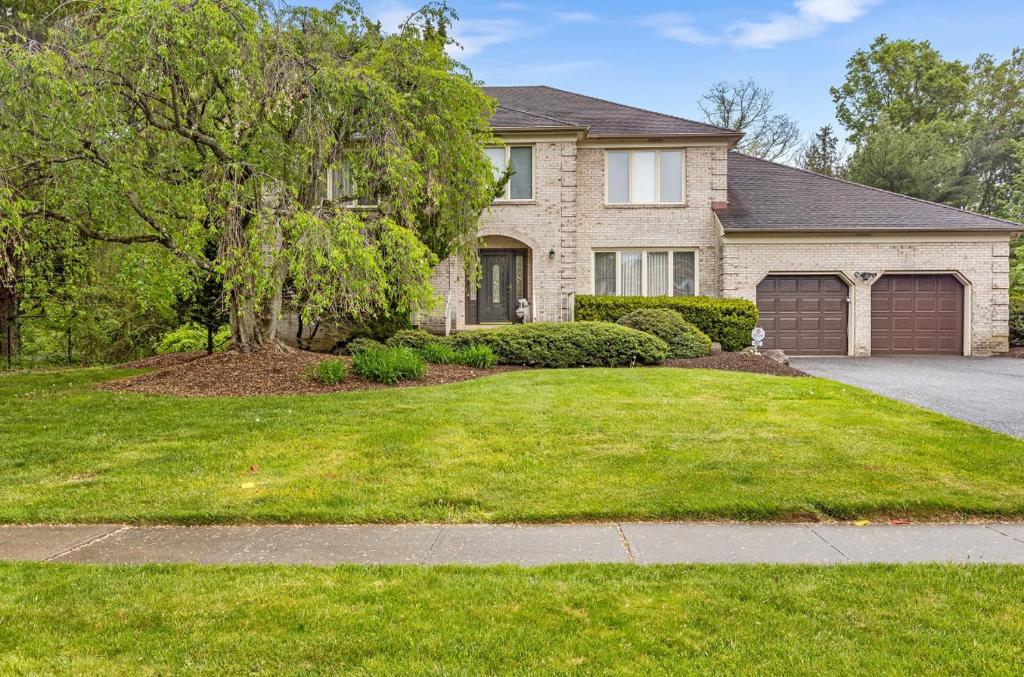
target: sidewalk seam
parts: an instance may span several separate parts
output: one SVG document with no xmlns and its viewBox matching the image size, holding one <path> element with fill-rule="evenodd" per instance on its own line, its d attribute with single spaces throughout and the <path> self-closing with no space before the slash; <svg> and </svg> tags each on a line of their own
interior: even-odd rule
<svg viewBox="0 0 1024 677">
<path fill-rule="evenodd" d="M 626 552 L 630 564 L 635 564 L 636 562 L 635 557 L 630 544 L 623 530 L 621 523 L 616 523 L 616 527 L 622 544 Z"/>
<path fill-rule="evenodd" d="M 133 528 L 127 525 L 120 525 L 115 529 L 78 544 L 66 550 L 48 557 L 42 560 L 44 562 L 51 562 L 89 546 L 104 540 L 114 535 Z"/>
<path fill-rule="evenodd" d="M 1002 531 L 989 524 L 983 525 L 988 529 L 993 531 L 996 533 L 1022 545 L 1024 545 L 1024 541 Z"/>
<path fill-rule="evenodd" d="M 443 533 L 447 527 L 444 525 L 440 525 L 434 538 L 424 553 L 420 563 L 423 565 L 427 565 L 430 559 L 430 555 Z"/>
<path fill-rule="evenodd" d="M 821 540 L 825 543 L 841 556 L 845 561 L 850 561 L 850 558 L 836 546 L 829 541 L 812 527 L 808 526 L 807 528 Z"/>
</svg>

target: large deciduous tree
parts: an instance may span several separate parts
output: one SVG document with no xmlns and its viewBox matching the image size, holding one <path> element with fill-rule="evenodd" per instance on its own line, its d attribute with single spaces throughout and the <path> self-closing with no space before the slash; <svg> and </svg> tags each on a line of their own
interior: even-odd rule
<svg viewBox="0 0 1024 677">
<path fill-rule="evenodd" d="M 786 157 L 800 145 L 800 131 L 796 122 L 786 114 L 777 112 L 774 106 L 774 93 L 751 79 L 734 83 L 720 82 L 713 85 L 703 94 L 698 103 L 707 121 L 712 124 L 741 132 L 745 135 L 737 146 L 738 150 L 750 155 L 774 161 Z"/>
<path fill-rule="evenodd" d="M 261 0 L 95 0 L 83 11 L 50 28 L 46 43 L 8 39 L 2 57 L 0 159 L 6 167 L 32 165 L 41 179 L 27 192 L 5 183 L 19 209 L 1 227 L 26 230 L 33 221 L 60 225 L 84 238 L 119 244 L 162 247 L 199 272 L 221 278 L 235 347 L 249 351 L 274 343 L 285 279 L 306 299 L 306 312 L 322 319 L 394 308 L 396 298 L 406 307 L 431 304 L 430 269 L 440 256 L 472 250 L 479 216 L 495 192 L 495 178 L 481 147 L 491 138 L 487 121 L 493 105 L 467 72 L 446 54 L 448 26 L 455 15 L 444 5 L 425 6 L 395 34 L 385 35 L 352 4 L 343 3 L 325 11 L 281 5 Z M 328 196 L 326 174 L 345 165 L 357 195 Z M 343 205 L 355 197 L 373 197 L 376 208 L 354 210 Z"/>
</svg>

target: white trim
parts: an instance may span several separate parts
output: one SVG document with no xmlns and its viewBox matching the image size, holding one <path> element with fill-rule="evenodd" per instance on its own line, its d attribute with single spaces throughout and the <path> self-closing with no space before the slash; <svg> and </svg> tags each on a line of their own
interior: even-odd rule
<svg viewBox="0 0 1024 677">
<path fill-rule="evenodd" d="M 604 149 L 604 207 L 642 206 L 663 207 L 667 206 L 676 207 L 687 206 L 686 176 L 687 156 L 687 149 L 683 147 L 635 147 Z M 654 152 L 655 175 L 654 180 L 655 202 L 639 202 L 634 200 L 634 169 L 635 165 L 634 156 L 636 152 Z M 681 201 L 676 202 L 661 201 L 661 152 L 679 152 L 681 165 L 681 182 L 680 191 Z M 608 157 L 610 152 L 628 153 L 628 190 L 629 196 L 627 202 L 609 202 L 610 175 Z"/>
<path fill-rule="evenodd" d="M 529 143 L 507 143 L 505 144 L 495 144 L 486 146 L 486 148 L 503 148 L 505 153 L 505 168 L 510 167 L 511 148 L 529 148 L 531 151 L 530 155 L 531 163 L 531 194 L 529 198 L 513 198 L 510 196 L 511 184 L 511 178 L 505 187 L 505 193 L 503 197 L 494 198 L 493 203 L 504 204 L 527 204 L 535 202 L 536 198 L 536 149 L 535 144 Z"/>
<path fill-rule="evenodd" d="M 678 252 L 687 252 L 693 254 L 694 269 L 693 274 L 693 296 L 698 296 L 700 292 L 699 283 L 699 247 L 602 247 L 593 249 L 591 255 L 591 293 L 596 294 L 596 255 L 600 253 L 611 253 L 615 255 L 615 296 L 622 296 L 622 286 L 621 282 L 622 268 L 622 253 L 632 252 L 641 253 L 641 296 L 647 296 L 648 289 L 647 274 L 647 254 L 652 253 L 669 253 L 668 272 L 668 288 L 671 293 L 674 289 L 674 267 L 675 263 L 673 253 Z"/>
</svg>

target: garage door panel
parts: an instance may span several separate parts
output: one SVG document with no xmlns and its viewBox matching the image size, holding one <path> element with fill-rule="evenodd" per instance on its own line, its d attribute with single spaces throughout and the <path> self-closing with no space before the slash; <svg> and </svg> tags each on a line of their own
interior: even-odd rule
<svg viewBox="0 0 1024 677">
<path fill-rule="evenodd" d="M 963 354 L 963 287 L 952 274 L 888 274 L 879 279 L 872 287 L 872 354 Z"/>
<path fill-rule="evenodd" d="M 847 285 L 835 275 L 798 276 L 794 275 L 774 275 L 765 278 L 757 287 L 757 303 L 760 315 L 760 323 L 766 332 L 764 347 L 781 349 L 791 354 L 847 354 Z"/>
</svg>

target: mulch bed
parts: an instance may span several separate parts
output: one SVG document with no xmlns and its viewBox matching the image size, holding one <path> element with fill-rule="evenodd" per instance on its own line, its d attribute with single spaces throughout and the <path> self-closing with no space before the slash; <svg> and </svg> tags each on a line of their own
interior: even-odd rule
<svg viewBox="0 0 1024 677">
<path fill-rule="evenodd" d="M 663 366 L 681 368 L 703 368 L 781 376 L 807 376 L 807 374 L 792 367 L 782 364 L 771 358 L 758 354 L 734 352 L 718 352 L 703 358 L 689 359 L 672 359 L 664 361 Z"/>
<path fill-rule="evenodd" d="M 428 365 L 426 377 L 419 380 L 402 382 L 393 386 L 365 380 L 351 373 L 342 382 L 332 385 L 322 384 L 307 375 L 313 366 L 326 359 L 335 359 L 332 355 L 297 350 L 283 349 L 246 353 L 231 351 L 207 355 L 203 352 L 171 354 L 152 357 L 121 365 L 125 368 L 146 368 L 154 371 L 103 383 L 97 387 L 109 391 L 192 397 L 281 395 L 310 394 L 447 384 L 469 380 L 497 373 L 527 369 L 519 366 L 498 366 L 487 370 L 459 365 Z M 667 360 L 663 366 L 679 368 L 703 368 L 787 376 L 806 376 L 802 372 L 760 355 L 722 352 L 704 358 L 684 360 Z"/>
<path fill-rule="evenodd" d="M 426 377 L 415 381 L 404 381 L 394 386 L 364 380 L 350 373 L 341 383 L 326 386 L 307 375 L 310 368 L 321 361 L 335 358 L 331 355 L 297 350 L 269 350 L 252 353 L 225 352 L 212 355 L 189 353 L 193 357 L 164 365 L 158 361 L 153 364 L 144 364 L 144 360 L 121 366 L 139 368 L 149 366 L 157 367 L 155 371 L 100 384 L 100 388 L 111 391 L 194 397 L 310 394 L 443 384 L 459 382 L 497 373 L 522 369 L 518 367 L 500 366 L 490 369 L 480 369 L 459 365 L 428 365 Z"/>
</svg>

